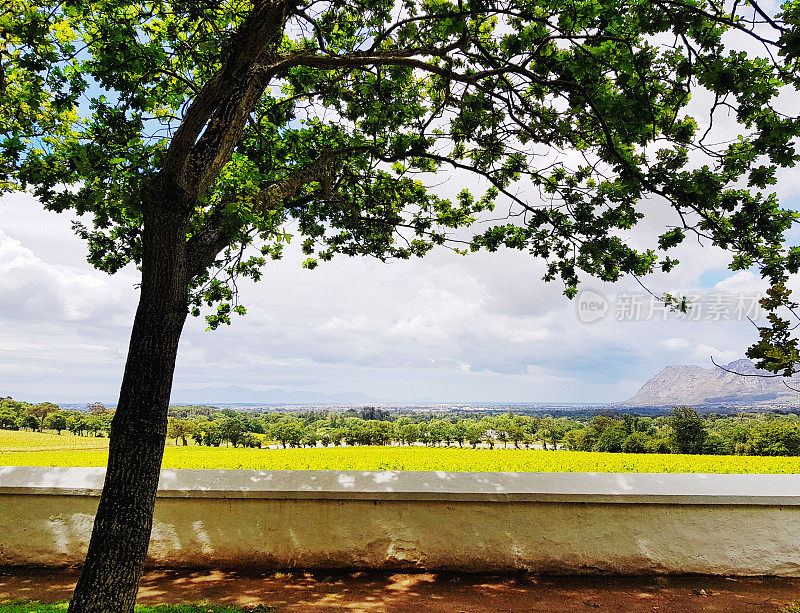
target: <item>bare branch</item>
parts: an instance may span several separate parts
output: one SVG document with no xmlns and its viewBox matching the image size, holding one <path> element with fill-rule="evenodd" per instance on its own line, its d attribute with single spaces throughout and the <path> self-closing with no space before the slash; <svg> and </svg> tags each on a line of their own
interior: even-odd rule
<svg viewBox="0 0 800 613">
<path fill-rule="evenodd" d="M 760 374 L 740 373 L 729 369 L 717 364 L 712 355 L 711 360 L 714 365 L 718 368 L 726 372 L 740 376 L 745 377 L 767 378 L 771 378 L 784 377 L 780 374 Z"/>
</svg>

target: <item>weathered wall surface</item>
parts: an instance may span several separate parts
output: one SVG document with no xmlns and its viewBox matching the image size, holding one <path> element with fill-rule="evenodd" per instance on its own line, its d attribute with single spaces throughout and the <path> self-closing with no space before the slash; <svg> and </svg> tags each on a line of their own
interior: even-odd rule
<svg viewBox="0 0 800 613">
<path fill-rule="evenodd" d="M 486 572 L 526 571 L 560 573 L 692 573 L 800 576 L 800 475 L 628 475 L 469 473 L 384 473 L 309 471 L 163 471 L 150 550 L 150 564 L 173 567 L 286 568 L 416 568 Z M 54 469 L 0 468 L 0 565 L 66 565 L 80 563 L 86 551 L 103 471 L 96 469 Z"/>
</svg>

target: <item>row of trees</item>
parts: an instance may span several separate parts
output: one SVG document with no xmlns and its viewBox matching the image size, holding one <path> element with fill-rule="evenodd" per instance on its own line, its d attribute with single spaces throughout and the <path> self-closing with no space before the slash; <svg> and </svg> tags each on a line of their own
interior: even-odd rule
<svg viewBox="0 0 800 613">
<path fill-rule="evenodd" d="M 202 414 L 184 410 L 176 411 L 180 416 L 169 418 L 169 436 L 179 444 L 226 445 L 260 447 L 263 441 L 273 441 L 285 448 L 339 445 L 446 445 L 526 448 L 535 445 L 548 449 L 562 447 L 570 450 L 612 452 L 774 455 L 800 455 L 800 419 L 795 415 L 744 413 L 736 416 L 700 415 L 692 408 L 678 407 L 667 416 L 643 417 L 632 415 L 597 415 L 587 418 L 515 415 L 511 412 L 478 417 L 382 414 L 382 419 L 370 419 L 368 414 L 351 411 L 344 413 L 311 412 L 298 414 L 276 413 L 254 414 L 228 410 Z"/>
<path fill-rule="evenodd" d="M 28 430 L 41 432 L 45 429 L 53 430 L 60 434 L 65 430 L 77 435 L 109 436 L 114 411 L 108 409 L 100 403 L 94 403 L 87 406 L 88 412 L 72 410 L 61 410 L 59 406 L 49 402 L 37 404 L 32 404 L 14 400 L 10 398 L 0 399 L 0 428 L 14 430 Z"/>
<path fill-rule="evenodd" d="M 479 416 L 420 414 L 407 415 L 366 407 L 359 411 L 336 412 L 316 411 L 294 414 L 278 412 L 256 413 L 206 407 L 172 407 L 168 425 L 168 436 L 180 445 L 194 444 L 208 446 L 261 447 L 265 441 L 273 441 L 285 448 L 342 445 L 445 445 L 529 448 L 534 445 L 549 449 L 561 447 L 569 450 L 606 452 L 718 454 L 800 456 L 800 420 L 799 416 L 761 413 L 742 413 L 735 416 L 702 415 L 687 407 L 675 408 L 670 415 L 654 417 L 630 415 L 597 415 L 587 418 L 516 415 L 512 412 Z M 86 411 L 62 410 L 53 403 L 31 404 L 7 398 L 0 400 L 0 429 L 68 432 L 83 436 L 109 436 L 114 411 L 98 403 L 89 404 Z"/>
<path fill-rule="evenodd" d="M 772 414 L 743 414 L 733 417 L 720 417 L 713 415 L 704 418 L 691 408 L 678 407 L 668 417 L 644 418 L 628 415 L 617 418 L 598 416 L 582 427 L 569 431 L 564 438 L 565 447 L 571 450 L 640 453 L 669 453 L 792 456 L 800 455 L 800 422 L 796 415 L 780 416 Z"/>
<path fill-rule="evenodd" d="M 189 440 L 193 440 L 196 444 L 208 446 L 218 446 L 222 444 L 246 447 L 261 447 L 262 439 L 255 435 L 266 433 L 258 420 L 239 415 L 230 416 L 220 412 L 209 417 L 203 416 L 197 416 L 191 419 L 169 417 L 167 437 L 175 439 L 176 444 L 189 445 Z"/>
<path fill-rule="evenodd" d="M 177 444 L 187 444 L 191 438 L 198 444 L 209 445 L 230 444 L 236 446 L 260 446 L 262 438 L 276 442 L 285 448 L 324 445 L 351 445 L 424 444 L 429 445 L 452 444 L 476 446 L 483 443 L 492 447 L 498 444 L 520 447 L 538 443 L 546 447 L 558 444 L 565 432 L 579 423 L 573 420 L 506 414 L 469 418 L 422 415 L 403 416 L 367 407 L 359 413 L 353 410 L 342 413 L 314 412 L 299 414 L 274 413 L 252 414 L 228 410 L 211 413 L 203 409 L 188 411 L 184 408 L 173 408 L 168 427 L 168 436 L 175 439 Z"/>
</svg>

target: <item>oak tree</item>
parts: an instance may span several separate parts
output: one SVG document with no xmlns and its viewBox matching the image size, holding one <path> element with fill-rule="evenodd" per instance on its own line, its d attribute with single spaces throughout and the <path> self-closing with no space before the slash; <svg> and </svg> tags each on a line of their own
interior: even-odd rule
<svg viewBox="0 0 800 613">
<path fill-rule="evenodd" d="M 38 431 L 41 432 L 44 427 L 46 418 L 51 414 L 59 410 L 59 407 L 52 403 L 46 402 L 44 403 L 36 404 L 28 407 L 27 412 L 36 419 Z"/>
</svg>

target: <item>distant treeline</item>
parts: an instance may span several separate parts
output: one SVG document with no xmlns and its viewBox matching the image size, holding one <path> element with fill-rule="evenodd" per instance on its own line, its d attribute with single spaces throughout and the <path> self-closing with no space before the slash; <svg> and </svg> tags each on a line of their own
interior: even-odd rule
<svg viewBox="0 0 800 613">
<path fill-rule="evenodd" d="M 56 404 L 47 402 L 38 404 L 31 404 L 3 397 L 0 401 L 0 428 L 16 430 L 36 430 L 41 432 L 45 428 L 57 431 L 58 435 L 65 430 L 77 435 L 83 435 L 108 436 L 114 411 L 108 409 L 100 403 L 92 403 L 86 406 L 86 411 L 62 410 Z"/>
<path fill-rule="evenodd" d="M 346 411 L 266 412 L 239 411 L 208 406 L 170 406 L 167 436 L 178 444 L 221 445 L 256 447 L 272 442 L 284 447 L 304 447 L 340 445 L 446 445 L 558 449 L 609 452 L 716 454 L 800 456 L 800 416 L 762 412 L 742 412 L 736 415 L 701 415 L 691 408 L 677 407 L 668 414 L 654 417 L 626 414 L 597 414 L 581 417 L 474 412 L 466 413 L 403 413 L 372 407 Z M 85 411 L 63 411 L 53 403 L 29 404 L 0 398 L 0 428 L 15 429 L 69 431 L 75 434 L 102 436 L 109 433 L 114 412 L 99 403 L 88 404 Z"/>
<path fill-rule="evenodd" d="M 701 415 L 691 408 L 679 407 L 667 415 L 655 417 L 630 415 L 595 415 L 589 418 L 518 415 L 512 412 L 466 417 L 448 414 L 398 414 L 371 407 L 343 412 L 312 411 L 299 413 L 272 412 L 260 413 L 226 410 L 219 411 L 209 407 L 174 407 L 170 409 L 169 436 L 186 445 L 190 439 L 201 445 L 260 446 L 263 441 L 274 441 L 284 447 L 403 444 L 482 446 L 564 448 L 571 450 L 611 452 L 763 455 L 800 455 L 800 417 L 794 414 L 754 413 L 743 412 L 735 416 Z"/>
</svg>

